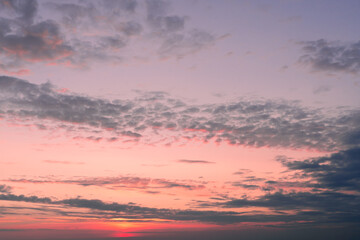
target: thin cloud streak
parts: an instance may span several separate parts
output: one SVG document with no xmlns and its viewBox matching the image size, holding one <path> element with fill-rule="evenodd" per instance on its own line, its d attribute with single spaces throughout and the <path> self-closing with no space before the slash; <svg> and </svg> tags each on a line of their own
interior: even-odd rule
<svg viewBox="0 0 360 240">
<path fill-rule="evenodd" d="M 215 162 L 208 161 L 202 160 L 193 160 L 185 159 L 181 159 L 176 161 L 181 163 L 196 164 L 214 164 Z"/>
</svg>

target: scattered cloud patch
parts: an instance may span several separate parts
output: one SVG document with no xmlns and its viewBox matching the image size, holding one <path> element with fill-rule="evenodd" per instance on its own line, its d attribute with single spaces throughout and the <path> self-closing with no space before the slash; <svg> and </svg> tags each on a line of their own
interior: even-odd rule
<svg viewBox="0 0 360 240">
<path fill-rule="evenodd" d="M 318 94 L 325 93 L 331 91 L 332 87 L 331 89 L 331 86 L 325 85 L 321 85 L 323 86 L 320 86 L 314 89 L 313 92 L 314 94 Z"/>
<path fill-rule="evenodd" d="M 160 58 L 183 57 L 201 50 L 212 44 L 217 40 L 212 34 L 198 28 L 189 26 L 189 18 L 171 12 L 170 2 L 159 0 L 138 1 L 132 0 L 115 1 L 111 0 L 103 1 L 60 1 L 12 0 L 1 0 L 0 5 L 0 11 L 2 15 L 0 19 L 0 70 L 5 73 L 11 73 L 16 74 L 20 71 L 24 72 L 24 66 L 28 66 L 35 62 L 40 62 L 55 65 L 60 65 L 78 68 L 86 68 L 95 62 L 108 62 L 117 64 L 138 57 L 148 58 L 156 55 Z M 132 50 L 150 48 L 150 52 L 137 52 Z"/>
<path fill-rule="evenodd" d="M 168 94 L 163 92 L 139 92 L 137 98 L 125 100 L 110 100 L 75 94 L 71 92 L 60 92 L 51 83 L 33 84 L 17 78 L 2 76 L 0 80 L 0 106 L 2 110 L 2 117 L 18 123 L 31 124 L 38 126 L 45 130 L 63 130 L 74 134 L 74 139 L 85 139 L 95 141 L 129 141 L 149 143 L 183 144 L 192 139 L 198 139 L 204 142 L 212 141 L 234 145 L 262 147 L 307 148 L 329 151 L 344 149 L 350 146 L 357 146 L 358 142 L 357 130 L 360 126 L 360 112 L 356 110 L 334 110 L 332 116 L 319 109 L 313 109 L 302 107 L 298 102 L 281 100 L 260 100 L 244 99 L 226 103 L 197 105 L 188 103 L 172 97 Z"/>
<path fill-rule="evenodd" d="M 351 43 L 330 42 L 324 39 L 320 39 L 315 41 L 300 42 L 303 46 L 302 50 L 305 54 L 299 58 L 299 62 L 311 66 L 314 70 L 319 71 L 335 72 L 358 73 L 360 70 L 360 41 Z"/>
<path fill-rule="evenodd" d="M 10 186 L 4 185 L 0 185 L 0 192 L 3 193 L 10 193 L 12 188 Z"/>
</svg>

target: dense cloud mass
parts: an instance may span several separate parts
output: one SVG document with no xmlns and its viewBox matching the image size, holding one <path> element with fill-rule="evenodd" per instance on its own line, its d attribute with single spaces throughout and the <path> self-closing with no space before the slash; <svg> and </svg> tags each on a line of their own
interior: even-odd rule
<svg viewBox="0 0 360 240">
<path fill-rule="evenodd" d="M 356 73 L 360 72 L 360 41 L 352 43 L 347 44 L 334 42 L 330 42 L 321 38 L 320 40 L 314 41 L 303 42 L 302 44 L 304 45 L 303 50 L 306 53 L 300 58 L 300 62 L 308 64 L 315 70 L 326 71 Z"/>
<path fill-rule="evenodd" d="M 354 148 L 343 151 L 338 152 L 328 157 L 324 157 L 311 159 L 303 161 L 283 161 L 283 164 L 291 170 L 299 170 L 303 175 L 301 176 L 310 177 L 316 179 L 318 183 L 313 187 L 318 187 L 328 189 L 339 189 L 346 190 L 359 191 L 360 187 L 360 148 Z"/>
<path fill-rule="evenodd" d="M 169 3 L 161 0 L 135 1 L 137 0 L 107 1 L 94 0 L 90 1 L 44 1 L 38 2 L 34 0 L 0 0 L 0 16 L 0 71 L 7 74 L 18 75 L 25 74 L 30 70 L 23 68 L 34 62 L 43 62 L 55 65 L 59 64 L 79 68 L 85 68 L 95 61 L 119 63 L 129 58 L 138 57 L 147 58 L 154 54 L 161 58 L 180 57 L 196 52 L 212 44 L 216 38 L 208 32 L 195 28 L 186 27 L 185 17 L 170 13 Z M 155 45 L 151 46 L 153 52 L 143 56 L 126 55 L 126 49 L 133 47 L 133 44 L 143 44 L 150 39 Z M 143 15 L 147 16 L 144 20 Z"/>
<path fill-rule="evenodd" d="M 217 202 L 215 203 L 201 203 L 204 207 L 214 205 L 224 204 L 224 207 L 229 208 L 264 207 L 280 211 L 287 210 L 296 210 L 313 217 L 312 218 L 314 222 L 360 222 L 360 195 L 359 197 L 360 189 L 359 181 L 360 171 L 360 148 L 353 148 L 335 153 L 325 157 L 314 158 L 303 161 L 290 161 L 282 158 L 281 162 L 287 167 L 289 172 L 296 173 L 297 179 L 296 183 L 300 190 L 286 192 L 281 189 L 275 192 L 270 192 L 256 199 L 243 198 L 239 199 L 233 199 L 224 203 Z M 267 184 L 278 184 L 278 181 L 266 181 Z M 307 188 L 312 191 L 303 191 Z M 351 190 L 345 193 L 344 190 Z"/>
<path fill-rule="evenodd" d="M 167 144 L 179 143 L 192 139 L 200 139 L 206 142 L 212 140 L 219 143 L 224 142 L 234 145 L 240 145 L 260 147 L 265 146 L 295 148 L 309 148 L 332 151 L 358 145 L 359 136 L 360 114 L 358 110 L 342 112 L 332 116 L 323 114 L 318 110 L 305 108 L 294 102 L 287 101 L 243 100 L 221 104 L 194 105 L 172 98 L 164 92 L 147 92 L 131 100 L 116 100 L 112 101 L 69 93 L 58 92 L 50 83 L 36 85 L 23 80 L 4 76 L 0 78 L 0 104 L 2 117 L 6 119 L 20 120 L 19 124 L 24 123 L 37 125 L 40 129 L 64 129 L 74 134 L 74 138 L 82 137 L 86 139 L 97 141 L 105 140 L 112 141 L 130 139 L 147 143 L 161 142 Z M 104 138 L 107 133 L 109 137 Z"/>
</svg>

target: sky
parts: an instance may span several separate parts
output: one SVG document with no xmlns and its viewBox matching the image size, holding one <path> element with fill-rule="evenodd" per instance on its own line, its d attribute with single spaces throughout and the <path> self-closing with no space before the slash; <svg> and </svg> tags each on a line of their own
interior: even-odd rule
<svg viewBox="0 0 360 240">
<path fill-rule="evenodd" d="M 82 240 L 146 239 L 266 239 L 360 239 L 360 30 L 360 2 L 356 0 L 273 0 L 186 0 L 182 1 L 148 0 L 74 0 L 70 1 L 32 0 L 0 0 L 0 239 L 12 240 L 29 239 Z"/>
</svg>

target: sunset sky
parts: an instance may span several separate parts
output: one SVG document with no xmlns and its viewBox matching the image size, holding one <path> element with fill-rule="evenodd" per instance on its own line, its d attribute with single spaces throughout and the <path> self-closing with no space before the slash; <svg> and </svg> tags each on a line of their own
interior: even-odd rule
<svg viewBox="0 0 360 240">
<path fill-rule="evenodd" d="M 0 0 L 0 240 L 32 240 L 189 239 L 263 239 L 267 240 L 290 239 L 360 239 L 360 0 L 254 0 L 85 0 Z"/>
</svg>

